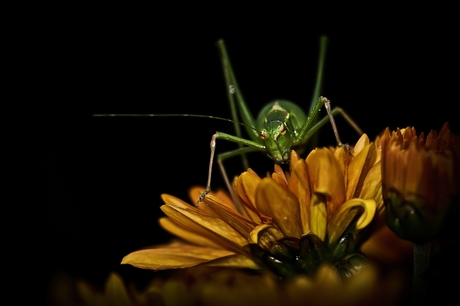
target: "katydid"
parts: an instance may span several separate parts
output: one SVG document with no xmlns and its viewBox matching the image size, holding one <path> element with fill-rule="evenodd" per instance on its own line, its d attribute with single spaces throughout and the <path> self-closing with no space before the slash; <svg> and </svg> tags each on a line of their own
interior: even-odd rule
<svg viewBox="0 0 460 306">
<path fill-rule="evenodd" d="M 227 185 L 231 193 L 231 186 L 222 163 L 227 158 L 238 155 L 243 155 L 243 161 L 247 169 L 247 163 L 243 154 L 254 151 L 260 151 L 266 153 L 268 157 L 278 164 L 288 164 L 291 150 L 301 150 L 321 126 L 330 121 L 332 125 L 338 145 L 342 145 L 333 117 L 334 115 L 341 114 L 353 127 L 360 135 L 363 133 L 348 115 L 340 108 L 331 109 L 329 100 L 319 94 L 322 86 L 323 74 L 327 41 L 327 37 L 323 36 L 320 39 L 320 47 L 316 81 L 308 116 L 304 113 L 302 109 L 292 102 L 285 100 L 277 100 L 269 103 L 261 110 L 256 122 L 250 112 L 240 90 L 228 56 L 224 41 L 220 39 L 217 43 L 220 53 L 233 119 L 237 122 L 237 110 L 251 140 L 241 138 L 239 126 L 235 125 L 236 136 L 216 131 L 211 140 L 211 152 L 206 189 L 200 195 L 197 204 L 202 201 L 211 188 L 211 176 L 217 138 L 239 143 L 240 148 L 229 152 L 218 154 L 218 163 Z M 324 105 L 329 115 L 317 121 L 317 115 L 323 105 Z"/>
<path fill-rule="evenodd" d="M 341 108 L 331 109 L 330 102 L 327 98 L 320 96 L 327 43 L 327 37 L 321 36 L 320 42 L 319 58 L 315 85 L 308 115 L 298 106 L 292 102 L 285 100 L 272 101 L 262 108 L 256 121 L 250 112 L 237 83 L 227 52 L 224 41 L 220 39 L 217 43 L 220 54 L 233 120 L 204 115 L 184 114 L 128 114 L 94 115 L 95 116 L 179 116 L 202 117 L 224 120 L 234 122 L 236 136 L 218 131 L 212 136 L 210 145 L 211 150 L 206 188 L 200 195 L 196 205 L 211 191 L 211 178 L 213 162 L 216 148 L 216 139 L 222 139 L 237 143 L 240 147 L 235 150 L 219 154 L 217 161 L 228 189 L 237 207 L 239 202 L 233 192 L 222 162 L 226 159 L 234 156 L 241 155 L 243 159 L 244 167 L 248 169 L 248 164 L 244 154 L 256 151 L 263 152 L 277 164 L 288 164 L 291 150 L 297 150 L 300 154 L 307 143 L 323 125 L 330 121 L 339 147 L 343 145 L 339 137 L 333 116 L 341 114 L 361 136 L 363 132 Z M 317 116 L 323 104 L 327 110 L 328 116 L 318 120 Z M 245 127 L 250 139 L 243 138 L 241 134 L 240 125 Z M 242 124 L 238 119 L 238 113 L 241 118 Z"/>
</svg>

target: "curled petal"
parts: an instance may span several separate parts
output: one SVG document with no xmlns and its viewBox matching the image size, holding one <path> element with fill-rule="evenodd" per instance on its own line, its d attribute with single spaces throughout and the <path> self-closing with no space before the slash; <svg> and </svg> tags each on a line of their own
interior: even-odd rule
<svg viewBox="0 0 460 306">
<path fill-rule="evenodd" d="M 283 233 L 277 228 L 268 224 L 262 224 L 255 227 L 253 231 L 250 233 L 250 237 L 249 242 L 256 244 L 264 248 L 269 249 L 272 243 L 281 239 L 284 238 Z"/>
<path fill-rule="evenodd" d="M 336 212 L 328 225 L 328 229 L 329 244 L 332 245 L 336 243 L 337 241 L 348 228 L 353 221 L 356 221 L 355 229 L 360 230 L 364 228 L 373 220 L 376 210 L 376 204 L 375 200 L 371 199 L 364 200 L 360 199 L 353 199 L 348 201 Z M 358 207 L 362 207 L 364 209 L 356 210 L 353 209 Z M 362 211 L 360 215 L 358 211 Z"/>
</svg>

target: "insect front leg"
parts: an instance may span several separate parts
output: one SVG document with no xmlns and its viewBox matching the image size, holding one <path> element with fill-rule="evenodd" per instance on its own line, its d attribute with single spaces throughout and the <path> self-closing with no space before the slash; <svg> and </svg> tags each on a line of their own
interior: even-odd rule
<svg viewBox="0 0 460 306">
<path fill-rule="evenodd" d="M 208 178 L 206 188 L 200 195 L 197 204 L 203 201 L 205 196 L 210 192 L 211 188 L 211 180 L 213 163 L 216 147 L 216 139 L 222 139 L 234 142 L 246 146 L 235 150 L 220 154 L 218 161 L 221 171 L 230 193 L 232 193 L 232 189 L 224 168 L 222 164 L 223 160 L 231 157 L 254 151 L 265 151 L 265 146 L 261 144 L 242 138 L 232 135 L 220 132 L 216 132 L 211 139 L 210 145 L 211 151 L 208 172 Z M 234 205 L 238 205 L 237 201 Z"/>
</svg>

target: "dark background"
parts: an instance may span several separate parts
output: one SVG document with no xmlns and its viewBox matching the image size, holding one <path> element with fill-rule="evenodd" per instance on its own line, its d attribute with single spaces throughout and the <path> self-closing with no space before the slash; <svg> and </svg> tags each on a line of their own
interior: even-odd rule
<svg viewBox="0 0 460 306">
<path fill-rule="evenodd" d="M 224 38 L 241 89 L 254 115 L 268 101 L 279 98 L 292 100 L 306 109 L 310 101 L 315 78 L 319 35 L 326 34 L 329 38 L 323 94 L 335 105 L 343 107 L 370 137 L 374 139 L 387 125 L 391 128 L 413 126 L 419 131 L 439 130 L 444 122 L 449 121 L 454 132 L 460 130 L 455 107 L 457 99 L 458 69 L 457 24 L 449 16 L 449 7 L 406 12 L 380 9 L 346 15 L 342 8 L 292 7 L 267 7 L 254 10 L 230 4 L 215 6 L 134 7 L 116 6 L 61 9 L 58 14 L 48 14 L 26 30 L 24 54 L 25 76 L 32 84 L 22 90 L 30 94 L 31 116 L 21 116 L 16 126 L 28 126 L 20 143 L 26 147 L 19 152 L 20 190 L 15 198 L 19 225 L 26 235 L 15 242 L 27 250 L 22 253 L 31 265 L 22 265 L 48 280 L 60 272 L 98 284 L 103 283 L 110 271 L 118 271 L 127 278 L 148 279 L 153 273 L 119 265 L 124 255 L 141 248 L 166 241 L 170 238 L 156 223 L 162 215 L 160 193 L 171 193 L 187 200 L 187 189 L 194 184 L 206 184 L 210 137 L 217 130 L 232 133 L 232 124 L 209 119 L 177 117 L 92 117 L 93 114 L 129 113 L 186 113 L 230 117 L 223 76 L 215 41 Z M 251 163 L 260 173 L 272 169 L 272 162 L 258 153 L 253 153 Z M 358 138 L 341 118 L 336 118 L 343 142 L 354 143 Z M 320 145 L 335 144 L 331 128 L 327 125 L 320 133 Z M 233 175 L 243 171 L 238 159 L 227 162 Z M 217 168 L 213 177 L 213 187 L 224 186 Z M 219 141 L 218 152 L 234 148 L 235 144 Z"/>
</svg>

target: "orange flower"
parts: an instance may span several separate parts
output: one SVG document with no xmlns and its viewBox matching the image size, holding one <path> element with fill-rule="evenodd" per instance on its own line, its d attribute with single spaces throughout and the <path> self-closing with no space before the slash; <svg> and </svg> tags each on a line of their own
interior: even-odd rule
<svg viewBox="0 0 460 306">
<path fill-rule="evenodd" d="M 417 136 L 415 128 L 411 127 L 390 132 L 387 127 L 382 138 L 382 180 L 388 226 L 400 237 L 418 243 L 427 242 L 439 236 L 450 223 L 449 219 L 458 213 L 458 209 L 460 193 L 460 138 L 454 134 L 450 132 L 448 123 L 445 123 L 439 133 L 431 131 L 426 138 L 423 133 Z"/>
<path fill-rule="evenodd" d="M 261 178 L 250 169 L 235 179 L 233 187 L 241 203 L 233 203 L 224 192 L 207 194 L 203 202 L 196 207 L 169 195 L 161 195 L 165 203 L 161 208 L 168 217 L 159 219 L 164 229 L 186 241 L 137 251 L 124 257 L 121 264 L 129 264 L 141 268 L 158 270 L 184 268 L 200 265 L 233 267 L 257 269 L 268 267 L 281 278 L 301 273 L 314 273 L 323 262 L 333 265 L 344 279 L 356 274 L 369 263 L 358 249 L 384 211 L 381 193 L 380 154 L 375 145 L 364 134 L 351 151 L 349 147 L 314 149 L 305 160 L 292 151 L 289 171 L 284 171 L 275 163 L 275 170 L 270 177 Z M 196 187 L 191 190 L 191 196 L 194 200 L 203 188 Z"/>
</svg>

